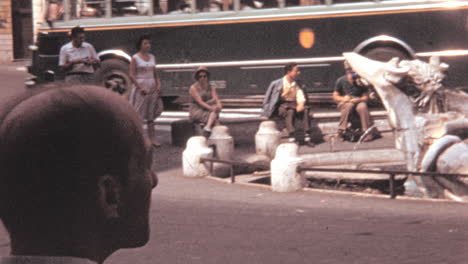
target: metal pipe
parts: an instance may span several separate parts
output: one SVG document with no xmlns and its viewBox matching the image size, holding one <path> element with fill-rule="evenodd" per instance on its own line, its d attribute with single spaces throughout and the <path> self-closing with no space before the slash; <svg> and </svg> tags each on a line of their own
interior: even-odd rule
<svg viewBox="0 0 468 264">
<path fill-rule="evenodd" d="M 210 163 L 210 167 L 209 172 L 210 170 L 210 175 L 213 176 L 213 171 L 214 165 L 213 167 L 214 163 L 212 160 Z"/>
<path fill-rule="evenodd" d="M 231 183 L 235 183 L 235 178 L 234 173 L 233 166 L 231 163 L 230 169 Z"/>
<path fill-rule="evenodd" d="M 214 163 L 213 159 L 210 163 L 210 175 L 213 176 L 214 167 Z M 213 151 L 212 154 L 214 156 L 216 156 L 215 150 L 216 152 L 216 146 L 214 145 L 209 145 L 210 149 L 211 147 Z M 203 157 L 202 160 L 203 162 Z"/>
<path fill-rule="evenodd" d="M 409 175 L 426 176 L 439 177 L 443 176 L 444 177 L 468 177 L 468 174 L 443 173 L 433 172 L 417 172 L 409 171 L 387 170 L 382 170 L 378 171 L 374 170 L 348 169 L 321 168 L 310 168 L 300 167 L 299 166 L 298 171 L 311 171 L 334 172 L 348 172 L 360 173 L 383 174 L 396 174 L 394 175 L 401 174 Z"/>
<path fill-rule="evenodd" d="M 390 176 L 390 180 L 389 184 L 390 190 L 390 197 L 391 199 L 395 199 L 396 198 L 395 187 L 395 174 L 391 173 Z"/>
</svg>

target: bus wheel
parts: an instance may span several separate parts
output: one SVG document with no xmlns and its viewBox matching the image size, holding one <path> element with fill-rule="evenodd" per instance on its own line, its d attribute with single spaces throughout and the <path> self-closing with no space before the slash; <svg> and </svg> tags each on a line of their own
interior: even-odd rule
<svg viewBox="0 0 468 264">
<path fill-rule="evenodd" d="M 366 49 L 359 53 L 364 56 L 370 59 L 376 60 L 382 62 L 387 62 L 392 59 L 396 57 L 400 59 L 410 60 L 412 59 L 410 55 L 402 50 L 392 47 L 375 47 Z M 373 91 L 367 104 L 371 107 L 382 107 L 382 103 L 377 93 Z"/>
<path fill-rule="evenodd" d="M 370 59 L 371 59 L 383 62 L 387 62 L 392 59 L 392 58 L 397 57 L 401 59 L 411 60 L 411 58 L 408 53 L 405 52 L 399 49 L 398 49 L 391 47 L 377 47 L 368 49 L 362 51 L 361 54 L 362 55 Z"/>
<path fill-rule="evenodd" d="M 98 78 L 99 82 L 107 88 L 119 93 L 127 97 L 129 93 L 130 87 L 130 79 L 128 74 L 129 70 L 129 64 L 119 59 L 107 59 L 102 62 L 100 68 L 97 73 Z"/>
</svg>

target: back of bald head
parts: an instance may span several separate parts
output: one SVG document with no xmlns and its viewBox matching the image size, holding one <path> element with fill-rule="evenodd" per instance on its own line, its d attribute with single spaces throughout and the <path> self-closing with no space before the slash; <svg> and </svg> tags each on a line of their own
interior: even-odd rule
<svg viewBox="0 0 468 264">
<path fill-rule="evenodd" d="M 128 164 L 132 153 L 144 152 L 144 141 L 138 117 L 130 105 L 120 96 L 101 87 L 85 86 L 72 86 L 72 87 L 48 89 L 23 94 L 0 104 L 0 217 L 9 224 L 19 217 L 32 217 L 38 219 L 56 214 L 68 215 L 65 211 L 76 205 L 86 203 L 86 199 L 95 199 L 93 189 L 98 177 L 104 174 L 112 174 L 119 177 L 124 185 L 128 180 L 129 170 Z"/>
</svg>

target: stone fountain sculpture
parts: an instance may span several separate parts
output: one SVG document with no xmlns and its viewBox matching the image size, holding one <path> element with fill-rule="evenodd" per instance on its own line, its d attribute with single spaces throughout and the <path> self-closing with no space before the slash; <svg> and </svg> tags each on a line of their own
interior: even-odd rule
<svg viewBox="0 0 468 264">
<path fill-rule="evenodd" d="M 464 91 L 444 87 L 443 82 L 446 76 L 448 65 L 439 61 L 438 57 L 431 57 L 429 62 L 418 60 L 400 60 L 395 58 L 386 63 L 372 60 L 355 53 L 344 53 L 345 58 L 360 77 L 362 81 L 371 84 L 373 88 L 380 98 L 388 113 L 389 122 L 395 133 L 396 147 L 406 155 L 406 166 L 408 171 L 429 171 L 445 173 L 468 174 L 468 146 L 467 142 L 468 128 L 468 96 Z M 426 177 L 420 176 L 414 178 L 420 189 L 426 196 L 433 198 L 450 198 L 456 200 L 468 200 L 468 179 L 460 177 Z"/>
</svg>

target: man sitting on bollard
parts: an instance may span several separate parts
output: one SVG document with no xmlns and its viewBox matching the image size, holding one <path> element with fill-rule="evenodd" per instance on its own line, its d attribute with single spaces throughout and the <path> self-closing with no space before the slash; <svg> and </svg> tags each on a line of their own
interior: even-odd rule
<svg viewBox="0 0 468 264">
<path fill-rule="evenodd" d="M 359 134 L 366 132 L 371 126 L 370 116 L 367 104 L 369 97 L 369 88 L 364 84 L 356 73 L 352 69 L 345 60 L 344 65 L 346 74 L 338 79 L 336 82 L 333 97 L 334 101 L 337 102 L 337 107 L 341 114 L 338 129 L 338 140 L 344 141 L 346 137 L 345 135 L 348 130 L 348 124 L 351 120 L 352 115 L 359 115 L 360 127 L 363 130 L 358 133 Z M 378 131 L 375 128 L 366 135 L 362 141 L 365 142 L 373 140 L 379 136 Z"/>
<path fill-rule="evenodd" d="M 295 119 L 298 118 L 302 120 L 304 132 L 305 133 L 304 140 L 309 146 L 313 146 L 309 132 L 310 128 L 309 117 L 309 108 L 307 105 L 307 96 L 302 87 L 301 83 L 298 79 L 300 72 L 296 63 L 287 63 L 284 68 L 284 75 L 283 77 L 272 82 L 269 86 L 265 95 L 263 103 L 263 115 L 271 119 L 273 117 L 278 116 L 284 119 L 286 127 L 288 133 L 287 138 L 289 142 L 295 142 Z"/>
<path fill-rule="evenodd" d="M 102 263 L 107 257 L 120 248 L 139 247 L 147 243 L 149 236 L 149 212 L 152 189 L 157 183 L 156 175 L 151 171 L 151 148 L 144 138 L 139 118 L 132 108 L 123 98 L 100 87 L 84 86 L 68 87 L 31 91 L 0 103 L 0 217 L 9 233 L 11 240 L 11 256 L 0 258 L 0 263 L 66 263 L 83 264 Z"/>
</svg>

